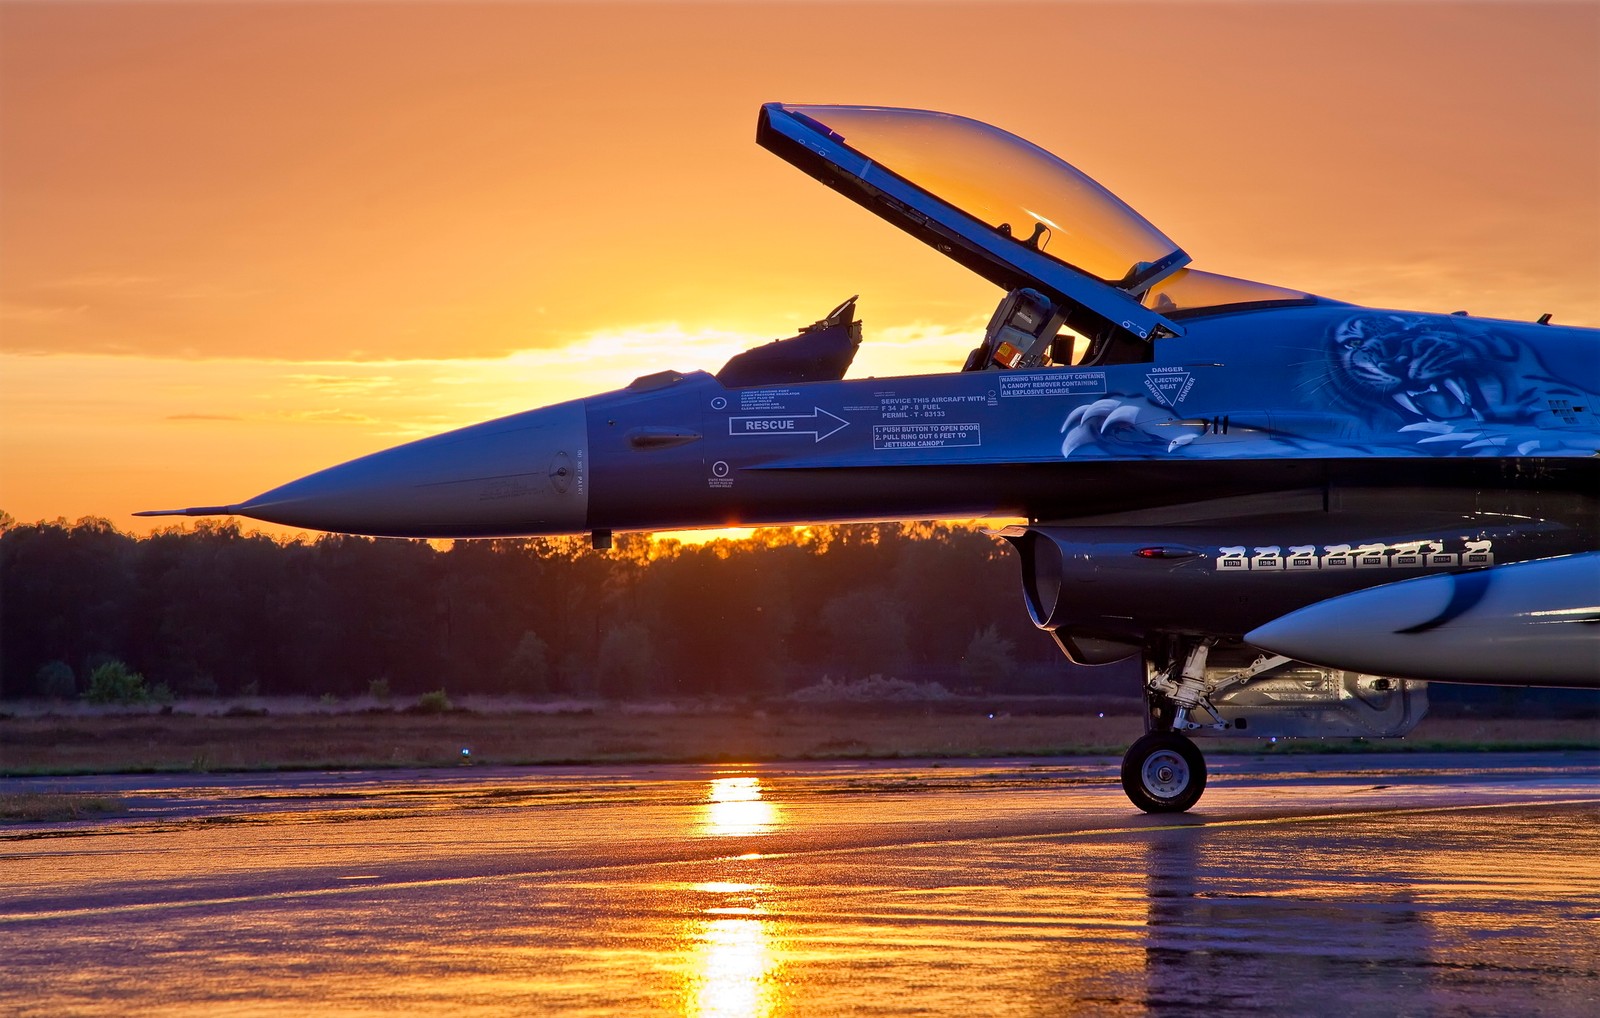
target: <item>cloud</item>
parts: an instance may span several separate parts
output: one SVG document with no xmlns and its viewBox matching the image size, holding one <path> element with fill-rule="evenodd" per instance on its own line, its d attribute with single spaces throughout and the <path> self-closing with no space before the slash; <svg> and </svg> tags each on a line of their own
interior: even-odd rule
<svg viewBox="0 0 1600 1018">
<path fill-rule="evenodd" d="M 368 393 L 392 387 L 397 383 L 393 376 L 367 376 L 353 377 L 346 375 L 324 374 L 292 374 L 285 377 L 290 381 L 297 382 L 309 388 L 332 393 Z"/>
<path fill-rule="evenodd" d="M 272 416 L 278 419 L 295 422 L 314 423 L 330 423 L 369 425 L 381 423 L 378 419 L 368 415 L 333 409 L 309 409 L 283 412 Z"/>
</svg>

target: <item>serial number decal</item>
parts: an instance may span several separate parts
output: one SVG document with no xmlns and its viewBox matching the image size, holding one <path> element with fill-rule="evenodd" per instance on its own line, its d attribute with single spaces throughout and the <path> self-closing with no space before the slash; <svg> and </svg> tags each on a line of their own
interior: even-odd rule
<svg viewBox="0 0 1600 1018">
<path fill-rule="evenodd" d="M 1492 540 L 1464 540 L 1460 552 L 1447 552 L 1444 540 L 1432 539 L 1392 544 L 1385 543 L 1314 545 L 1246 547 L 1242 546 L 1221 547 L 1217 551 L 1214 568 L 1220 572 L 1272 571 L 1301 571 L 1343 569 L 1453 568 L 1494 565 Z"/>
</svg>

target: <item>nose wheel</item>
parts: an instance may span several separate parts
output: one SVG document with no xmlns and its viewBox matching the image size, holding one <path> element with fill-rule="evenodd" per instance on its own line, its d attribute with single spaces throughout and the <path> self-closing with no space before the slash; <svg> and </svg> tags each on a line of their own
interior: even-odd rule
<svg viewBox="0 0 1600 1018">
<path fill-rule="evenodd" d="M 1152 813 L 1185 812 L 1198 801 L 1205 788 L 1207 775 L 1202 753 L 1187 737 L 1176 733 L 1159 731 L 1146 734 L 1135 742 L 1126 753 L 1121 770 L 1122 784 L 1129 799 L 1141 810 Z"/>
</svg>

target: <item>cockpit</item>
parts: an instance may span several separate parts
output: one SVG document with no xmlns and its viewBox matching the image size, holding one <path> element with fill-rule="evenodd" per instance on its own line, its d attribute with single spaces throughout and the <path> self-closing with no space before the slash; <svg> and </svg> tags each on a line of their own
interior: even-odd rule
<svg viewBox="0 0 1600 1018">
<path fill-rule="evenodd" d="M 1017 136 L 976 120 L 932 111 L 883 107 L 769 104 L 762 108 L 757 134 L 758 143 L 864 207 L 1001 287 L 1005 292 L 981 340 L 962 366 L 969 371 L 1150 361 L 1153 341 L 1183 334 L 1183 319 L 1224 310 L 1316 303 L 1317 299 L 1303 292 L 1189 269 L 1189 255 L 1109 190 L 1059 157 Z M 842 308 L 806 332 L 807 363 L 849 366 L 842 346 L 814 360 L 831 325 L 853 354 L 861 329 Z"/>
</svg>

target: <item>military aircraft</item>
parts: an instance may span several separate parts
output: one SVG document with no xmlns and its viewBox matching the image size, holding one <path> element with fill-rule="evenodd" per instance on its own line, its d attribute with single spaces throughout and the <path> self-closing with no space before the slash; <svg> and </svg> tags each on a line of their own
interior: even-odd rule
<svg viewBox="0 0 1600 1018">
<path fill-rule="evenodd" d="M 1143 659 L 1148 732 L 1127 751 L 1121 777 L 1129 798 L 1146 812 L 1186 811 L 1201 797 L 1207 773 L 1194 736 L 1399 736 L 1425 711 L 1425 680 L 1600 687 L 1600 334 L 1587 328 L 1373 309 L 1188 267 L 1191 257 L 1103 186 L 1040 147 L 976 120 L 925 110 L 769 103 L 759 113 L 757 143 L 998 286 L 1005 294 L 965 362 L 946 374 L 845 379 L 863 335 L 852 298 L 797 335 L 740 353 L 715 373 L 658 371 L 613 392 L 536 409 L 396 447 L 312 474 L 237 504 L 164 511 L 184 515 L 236 514 L 290 526 L 381 536 L 452 538 L 587 533 L 603 548 L 614 531 L 872 520 L 1007 517 L 1027 520 L 996 532 L 1019 552 L 1024 599 L 1034 621 L 1079 665 Z"/>
</svg>

